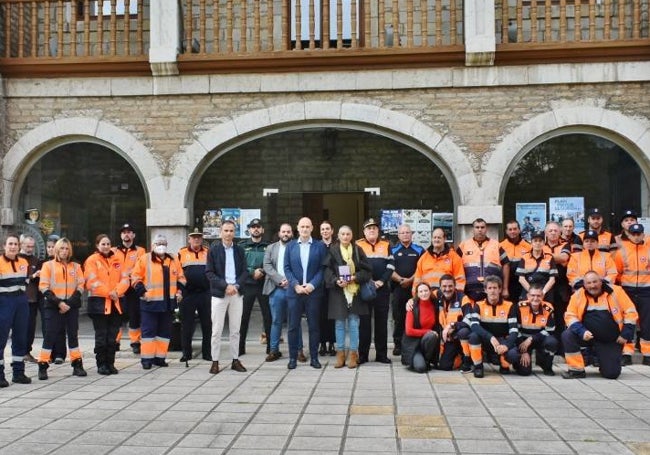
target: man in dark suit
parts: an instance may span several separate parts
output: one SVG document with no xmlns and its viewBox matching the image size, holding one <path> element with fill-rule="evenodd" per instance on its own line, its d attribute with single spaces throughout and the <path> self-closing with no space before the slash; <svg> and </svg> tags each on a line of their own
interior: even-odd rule
<svg viewBox="0 0 650 455">
<path fill-rule="evenodd" d="M 210 374 L 219 374 L 219 359 L 221 343 L 221 337 L 227 312 L 229 320 L 230 348 L 232 359 L 231 369 L 240 372 L 245 372 L 246 370 L 238 359 L 239 355 L 239 347 L 240 327 L 243 309 L 243 286 L 248 274 L 243 247 L 234 244 L 235 228 L 235 223 L 228 220 L 223 222 L 221 230 L 221 242 L 211 247 L 207 258 L 206 269 L 206 275 L 210 283 L 211 301 L 212 329 L 211 350 L 212 362 Z"/>
<path fill-rule="evenodd" d="M 288 365 L 289 369 L 296 369 L 299 344 L 300 321 L 303 313 L 306 313 L 309 331 L 310 365 L 314 368 L 322 368 L 318 358 L 318 345 L 320 340 L 319 327 L 319 314 L 323 291 L 323 277 L 324 261 L 327 255 L 327 249 L 323 242 L 312 239 L 313 224 L 309 218 L 305 217 L 300 219 L 297 227 L 299 235 L 297 239 L 288 244 L 285 251 L 284 266 L 285 276 L 289 283 L 287 290 L 288 308 L 288 331 L 290 358 Z"/>
</svg>

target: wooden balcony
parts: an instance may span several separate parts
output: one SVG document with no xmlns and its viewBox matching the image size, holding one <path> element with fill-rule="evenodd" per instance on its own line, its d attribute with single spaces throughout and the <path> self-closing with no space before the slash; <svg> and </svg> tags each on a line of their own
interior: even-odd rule
<svg viewBox="0 0 650 455">
<path fill-rule="evenodd" d="M 466 61 L 464 37 L 467 28 L 464 2 L 474 1 L 483 8 L 487 5 L 495 11 L 494 33 L 496 39 L 495 64 L 546 63 L 572 61 L 647 60 L 650 56 L 649 19 L 649 0 L 154 0 L 0 0 L 0 72 L 9 77 L 107 75 L 152 75 L 150 49 L 156 48 L 149 36 L 175 36 L 168 44 L 173 62 L 181 74 L 252 72 L 270 72 L 447 66 L 463 66 Z M 150 26 L 159 27 L 154 34 Z"/>
<path fill-rule="evenodd" d="M 644 60 L 650 59 L 649 10 L 650 0 L 499 0 L 495 1 L 497 42 L 496 64 L 511 64 L 570 61 L 574 62 L 615 61 L 639 59 Z"/>
</svg>

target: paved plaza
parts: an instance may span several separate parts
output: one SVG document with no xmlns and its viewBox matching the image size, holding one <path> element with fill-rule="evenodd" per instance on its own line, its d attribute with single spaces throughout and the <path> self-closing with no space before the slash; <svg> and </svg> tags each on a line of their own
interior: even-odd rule
<svg viewBox="0 0 650 455">
<path fill-rule="evenodd" d="M 490 366 L 482 380 L 455 372 L 410 373 L 396 359 L 389 366 L 372 362 L 354 370 L 333 368 L 334 357 L 320 358 L 324 368 L 317 370 L 304 363 L 291 372 L 286 367 L 286 357 L 274 363 L 264 363 L 264 346 L 259 344 L 259 312 L 253 320 L 247 352 L 241 359 L 248 373 L 230 371 L 227 344 L 223 348 L 222 367 L 229 367 L 216 376 L 209 375 L 209 361 L 191 360 L 188 368 L 178 361 L 180 352 L 170 353 L 170 367 L 143 371 L 135 355 L 121 351 L 116 362 L 119 375 L 98 376 L 92 353 L 92 327 L 82 315 L 81 341 L 88 378 L 72 377 L 70 363 L 50 366 L 48 381 L 38 381 L 36 364 L 28 364 L 26 373 L 34 379 L 32 385 L 12 385 L 0 391 L 0 454 L 139 454 L 352 454 L 356 453 L 569 454 L 650 454 L 650 367 L 638 365 L 626 367 L 618 381 L 602 380 L 591 366 L 586 380 L 565 380 L 560 377 L 500 375 Z M 555 365 L 556 374 L 564 369 L 564 365 Z"/>
</svg>

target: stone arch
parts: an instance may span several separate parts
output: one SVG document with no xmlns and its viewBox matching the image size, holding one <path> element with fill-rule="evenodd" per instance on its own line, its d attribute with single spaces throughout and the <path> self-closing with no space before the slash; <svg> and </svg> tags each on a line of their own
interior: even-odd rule
<svg viewBox="0 0 650 455">
<path fill-rule="evenodd" d="M 428 157 L 441 169 L 451 189 L 455 205 L 462 205 L 478 187 L 475 176 L 470 164 L 460 148 L 450 139 L 437 132 L 432 128 L 413 117 L 377 106 L 345 102 L 327 101 L 306 101 L 275 106 L 250 112 L 222 123 L 202 134 L 178 156 L 172 167 L 175 178 L 187 177 L 187 185 L 177 184 L 178 188 L 183 187 L 187 188 L 184 203 L 187 207 L 191 207 L 196 188 L 203 172 L 210 164 L 224 154 L 247 142 L 269 135 L 306 128 L 323 127 L 336 127 L 363 131 L 384 136 L 407 145 Z"/>
<path fill-rule="evenodd" d="M 142 183 L 148 207 L 155 206 L 155 199 L 150 196 L 167 193 L 165 181 L 157 163 L 148 150 L 134 135 L 110 123 L 96 119 L 80 117 L 59 119 L 40 125 L 24 134 L 10 149 L 4 158 L 2 168 L 3 190 L 2 203 L 3 209 L 3 225 L 7 220 L 7 211 L 13 212 L 13 208 L 18 206 L 19 189 L 32 166 L 49 151 L 59 146 L 74 142 L 91 142 L 103 145 L 123 157 L 132 166 Z"/>
<path fill-rule="evenodd" d="M 500 204 L 504 201 L 506 187 L 511 176 L 521 158 L 541 143 L 556 136 L 573 133 L 593 134 L 614 142 L 628 152 L 638 164 L 647 182 L 650 182 L 650 120 L 630 117 L 618 112 L 599 107 L 597 101 L 590 105 L 570 103 L 568 102 L 548 112 L 539 115 L 518 126 L 495 147 L 484 169 L 483 182 L 483 193 L 492 201 Z"/>
</svg>

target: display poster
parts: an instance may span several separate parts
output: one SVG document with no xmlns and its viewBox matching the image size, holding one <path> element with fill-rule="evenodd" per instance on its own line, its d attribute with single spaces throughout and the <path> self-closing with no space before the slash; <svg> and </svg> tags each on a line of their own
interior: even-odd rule
<svg viewBox="0 0 650 455">
<path fill-rule="evenodd" d="M 250 238 L 250 234 L 247 227 L 251 220 L 256 218 L 261 219 L 261 209 L 240 209 L 240 231 L 237 237 L 242 238 Z"/>
<path fill-rule="evenodd" d="M 223 220 L 222 215 L 222 211 L 219 209 L 214 209 L 212 210 L 205 210 L 202 218 L 203 224 L 203 233 L 204 239 L 216 239 L 220 238 L 221 225 Z"/>
<path fill-rule="evenodd" d="M 389 235 L 397 235 L 399 225 L 402 224 L 402 210 L 381 210 L 381 229 L 384 234 Z"/>
<path fill-rule="evenodd" d="M 402 209 L 402 223 L 410 226 L 413 233 L 412 240 L 413 242 L 422 246 L 426 246 L 430 243 L 431 227 L 431 210 L 423 209 Z"/>
<path fill-rule="evenodd" d="M 223 221 L 233 221 L 235 224 L 235 237 L 240 237 L 241 223 L 240 212 L 240 208 L 221 208 Z"/>
<path fill-rule="evenodd" d="M 532 203 L 516 203 L 516 218 L 521 227 L 521 235 L 526 241 L 530 242 L 532 233 L 537 230 L 543 230 L 546 224 L 546 203 Z"/>
<path fill-rule="evenodd" d="M 564 219 L 571 218 L 574 220 L 574 231 L 576 234 L 583 230 L 585 223 L 584 197 L 554 197 L 549 199 L 549 220 L 557 222 L 561 224 Z"/>
<path fill-rule="evenodd" d="M 446 243 L 453 243 L 453 213 L 432 213 L 432 231 L 437 228 L 442 228 L 446 235 Z M 430 244 L 430 239 L 429 241 L 426 245 Z"/>
</svg>

